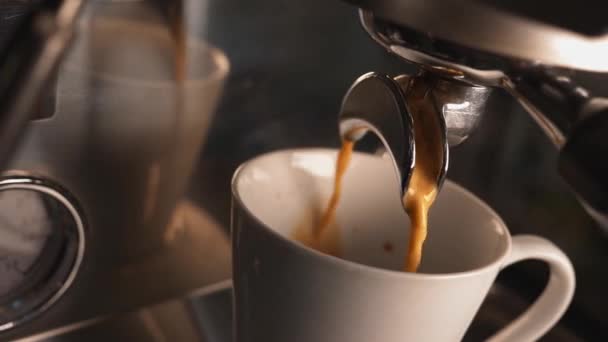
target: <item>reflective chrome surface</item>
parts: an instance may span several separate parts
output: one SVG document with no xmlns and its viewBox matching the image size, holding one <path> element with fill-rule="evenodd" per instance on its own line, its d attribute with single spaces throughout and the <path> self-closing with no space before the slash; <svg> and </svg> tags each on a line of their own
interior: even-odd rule
<svg viewBox="0 0 608 342">
<path fill-rule="evenodd" d="M 488 86 L 499 86 L 505 77 L 504 70 L 498 67 L 502 63 L 499 63 L 496 57 L 490 57 L 494 62 L 489 63 L 485 62 L 473 63 L 460 60 L 452 60 L 443 56 L 439 57 L 426 51 L 418 49 L 416 44 L 409 41 L 412 40 L 416 41 L 420 33 L 413 31 L 408 31 L 404 32 L 401 28 L 389 23 L 385 23 L 379 22 L 373 13 L 364 10 L 360 10 L 359 15 L 362 26 L 372 39 L 378 43 L 388 51 L 410 62 L 415 63 L 420 67 L 445 78 L 450 78 L 479 85 Z"/>
<path fill-rule="evenodd" d="M 76 277 L 85 254 L 85 220 L 73 196 L 64 189 L 48 180 L 33 178 L 29 176 L 12 176 L 0 180 L 0 215 L 2 219 L 2 244 L 7 244 L 0 247 L 2 254 L 0 263 L 5 269 L 0 272 L 0 283 L 6 282 L 10 276 L 8 267 L 15 267 L 22 277 L 14 282 L 0 294 L 0 331 L 8 330 L 35 318 L 48 309 L 67 291 Z M 22 262 L 33 251 L 34 260 Z"/>
<path fill-rule="evenodd" d="M 440 47 L 446 48 L 446 44 L 435 40 L 434 32 L 419 32 L 377 19 L 376 13 L 360 10 L 361 23 L 369 35 L 386 49 L 407 61 L 415 63 L 422 68 L 447 80 L 463 81 L 478 86 L 480 93 L 485 93 L 482 87 L 498 87 L 506 89 L 528 112 L 557 148 L 562 148 L 567 142 L 567 137 L 573 134 L 576 126 L 576 136 L 584 136 L 586 140 L 593 139 L 583 144 L 570 143 L 568 148 L 562 149 L 562 159 L 568 167 L 560 166 L 560 171 L 584 205 L 604 228 L 608 229 L 603 223 L 608 220 L 608 185 L 608 177 L 604 176 L 608 171 L 608 151 L 608 142 L 601 134 L 597 134 L 598 126 L 583 123 L 593 117 L 597 124 L 603 127 L 605 119 L 596 118 L 608 112 L 608 100 L 592 96 L 588 91 L 571 80 L 566 74 L 550 69 L 550 65 L 540 63 L 536 60 L 519 60 L 486 53 L 481 53 L 477 50 L 448 44 L 448 51 L 434 50 Z M 456 92 L 458 83 L 445 81 L 443 88 L 447 91 Z M 588 52 L 594 56 L 602 53 L 601 47 L 608 46 L 608 41 L 600 44 L 593 53 Z M 427 13 L 433 22 L 442 22 L 438 13 Z M 598 156 L 592 160 L 584 158 L 585 154 Z M 474 127 L 475 120 L 471 120 L 472 126 L 467 128 L 467 135 Z M 509 32 L 503 32 L 497 39 L 507 37 Z M 481 114 L 483 106 L 474 112 Z M 563 36 L 559 42 L 568 41 Z M 485 103 L 485 95 L 480 103 Z M 403 19 L 409 17 L 405 13 Z M 469 91 L 477 88 L 472 86 Z"/>
<path fill-rule="evenodd" d="M 587 106 L 593 102 L 606 107 L 605 103 L 599 104 L 600 98 L 594 97 L 588 90 L 577 84 L 569 76 L 557 74 L 548 70 L 537 69 L 528 71 L 503 81 L 503 86 L 528 112 L 555 145 L 560 149 L 566 142 L 566 136 L 570 134 L 574 126 L 585 118 L 585 112 L 590 112 Z M 593 111 L 601 109 L 594 106 Z"/>
<path fill-rule="evenodd" d="M 448 79 L 438 78 L 431 78 L 431 93 L 437 110 L 441 112 L 445 121 L 445 125 L 447 129 L 447 138 L 450 146 L 455 146 L 465 141 L 473 132 L 477 127 L 482 116 L 485 112 L 487 102 L 492 90 L 491 88 L 476 86 Z"/>
<path fill-rule="evenodd" d="M 420 32 L 424 32 L 423 36 L 430 41 L 444 41 L 474 50 L 530 63 L 539 63 L 544 65 L 599 72 L 608 72 L 608 35 L 605 31 L 595 35 L 586 35 L 514 14 L 507 10 L 500 10 L 484 1 L 448 0 L 349 0 L 359 7 L 368 9 L 384 20 Z M 443 49 L 440 43 L 419 45 L 416 50 L 430 52 L 443 59 L 462 60 L 464 54 L 447 48 Z M 583 2 L 582 7 L 592 6 Z M 576 18 L 581 22 L 586 18 Z M 545 12 L 552 12 L 548 7 Z"/>
<path fill-rule="evenodd" d="M 402 75 L 393 79 L 388 76 L 377 73 L 368 73 L 357 79 L 347 92 L 343 100 L 339 116 L 339 129 L 343 139 L 360 140 L 367 131 L 372 131 L 381 141 L 394 164 L 396 173 L 400 178 L 402 195 L 407 189 L 411 173 L 415 163 L 415 147 L 413 125 L 415 124 L 409 111 L 416 104 L 408 103 L 406 95 L 411 81 L 419 80 L 427 88 L 429 105 L 437 116 L 441 127 L 444 150 L 442 171 L 438 180 L 439 186 L 443 183 L 449 163 L 449 146 L 459 145 L 473 132 L 484 112 L 491 89 L 448 79 L 440 78 L 428 73 L 411 77 Z"/>
<path fill-rule="evenodd" d="M 358 140 L 364 136 L 367 131 L 372 131 L 380 140 L 386 148 L 389 155 L 394 164 L 395 170 L 401 185 L 400 192 L 402 196 L 407 190 L 409 181 L 415 162 L 415 149 L 413 125 L 413 120 L 406 106 L 404 91 L 397 82 L 388 76 L 375 73 L 368 73 L 357 79 L 347 92 L 343 100 L 339 116 L 339 128 L 341 136 L 345 139 Z"/>
</svg>

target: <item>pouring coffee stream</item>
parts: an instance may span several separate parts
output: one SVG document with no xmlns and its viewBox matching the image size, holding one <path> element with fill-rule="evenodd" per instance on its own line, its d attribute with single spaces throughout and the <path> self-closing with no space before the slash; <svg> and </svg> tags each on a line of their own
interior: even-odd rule
<svg viewBox="0 0 608 342">
<path fill-rule="evenodd" d="M 310 246 L 333 255 L 339 254 L 335 248 L 338 244 L 330 239 L 337 239 L 337 226 L 333 223 L 340 199 L 343 178 L 348 166 L 355 143 L 369 131 L 373 131 L 384 144 L 400 177 L 402 203 L 411 220 L 409 241 L 404 269 L 409 272 L 416 272 L 422 258 L 422 248 L 426 235 L 429 211 L 444 180 L 448 162 L 448 150 L 446 128 L 442 113 L 436 109 L 433 99 L 432 89 L 433 83 L 431 79 L 423 75 L 415 77 L 400 76 L 394 79 L 375 74 L 368 74 L 359 79 L 348 92 L 343 104 L 340 118 L 341 126 L 342 147 L 337 157 L 333 192 L 324 211 L 319 224 L 313 228 L 312 238 L 305 242 Z M 360 97 L 358 93 L 375 96 L 370 98 Z M 371 109 L 366 105 L 377 106 Z"/>
<path fill-rule="evenodd" d="M 440 124 L 442 117 L 440 112 L 436 111 L 430 99 L 430 88 L 425 79 L 413 79 L 409 82 L 401 84 L 406 89 L 406 98 L 410 104 L 411 113 L 413 117 L 415 141 L 415 165 L 402 201 L 404 207 L 410 218 L 411 224 L 409 245 L 405 265 L 405 271 L 415 272 L 420 264 L 423 244 L 426 238 L 428 226 L 428 215 L 443 182 L 445 175 L 442 167 L 444 162 L 447 166 L 447 153 L 442 150 L 447 148 L 442 142 L 445 138 L 444 125 Z M 408 81 L 408 78 L 398 78 L 397 81 Z"/>
</svg>

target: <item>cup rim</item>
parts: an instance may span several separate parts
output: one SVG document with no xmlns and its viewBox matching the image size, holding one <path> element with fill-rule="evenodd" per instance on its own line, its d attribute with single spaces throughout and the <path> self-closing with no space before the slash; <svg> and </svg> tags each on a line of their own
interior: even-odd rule
<svg viewBox="0 0 608 342">
<path fill-rule="evenodd" d="M 448 179 L 444 182 L 443 187 L 447 186 L 469 199 L 473 204 L 480 207 L 498 221 L 502 229 L 505 233 L 506 245 L 501 253 L 490 262 L 474 269 L 449 273 L 416 273 L 385 269 L 356 262 L 325 254 L 286 237 L 272 229 L 255 215 L 251 211 L 244 203 L 239 194 L 237 187 L 237 183 L 240 176 L 246 168 L 264 158 L 281 155 L 289 155 L 295 153 L 337 153 L 338 149 L 326 148 L 294 148 L 276 150 L 258 155 L 244 162 L 235 170 L 231 181 L 232 199 L 232 215 L 234 215 L 234 201 L 238 201 L 238 206 L 272 237 L 285 244 L 299 254 L 304 254 L 319 261 L 326 261 L 337 267 L 355 269 L 382 276 L 417 279 L 427 279 L 448 280 L 475 276 L 490 271 L 496 267 L 501 265 L 511 250 L 512 246 L 511 235 L 506 224 L 502 219 L 489 205 L 462 186 Z M 374 157 L 370 153 L 354 152 L 354 155 L 364 155 Z M 230 224 L 234 223 L 233 217 Z"/>
<path fill-rule="evenodd" d="M 211 84 L 225 78 L 230 69 L 230 62 L 224 52 L 219 48 L 207 42 L 192 34 L 188 34 L 186 38 L 188 48 L 192 48 L 205 50 L 216 67 L 208 76 L 194 77 L 188 77 L 182 82 L 186 88 Z M 71 60 L 73 51 L 69 53 L 61 68 L 65 70 L 91 76 L 102 81 L 119 83 L 141 87 L 154 88 L 170 88 L 175 87 L 176 82 L 170 79 L 166 80 L 143 80 L 110 72 L 94 70 L 86 66 L 80 65 Z M 97 19 L 94 22 L 104 22 L 108 24 L 127 24 L 132 27 L 137 26 L 142 27 L 141 30 L 145 30 L 147 25 L 156 30 L 157 26 L 152 23 L 137 22 L 125 19 L 113 18 Z M 88 25 L 87 29 L 90 29 L 90 24 L 85 24 Z"/>
</svg>

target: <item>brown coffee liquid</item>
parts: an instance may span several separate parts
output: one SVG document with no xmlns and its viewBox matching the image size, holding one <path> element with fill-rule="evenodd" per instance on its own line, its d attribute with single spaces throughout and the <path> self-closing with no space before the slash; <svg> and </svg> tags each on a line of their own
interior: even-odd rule
<svg viewBox="0 0 608 342">
<path fill-rule="evenodd" d="M 170 31 L 173 37 L 175 46 L 174 50 L 175 58 L 175 69 L 174 74 L 179 87 L 185 79 L 186 73 L 186 30 L 184 16 L 184 10 L 183 1 L 173 1 L 166 3 L 162 3 L 163 9 L 167 13 Z"/>
<path fill-rule="evenodd" d="M 321 241 L 327 232 L 327 229 L 335 219 L 335 215 L 341 194 L 342 180 L 350 162 L 355 142 L 347 139 L 342 142 L 342 147 L 338 154 L 336 164 L 334 186 L 332 195 L 319 224 L 313 231 L 313 236 Z"/>
<path fill-rule="evenodd" d="M 429 93 L 427 84 L 422 80 L 418 80 L 408 87 L 406 79 L 397 79 L 401 84 L 403 88 L 408 90 L 406 95 L 414 123 L 415 145 L 415 166 L 409 181 L 409 187 L 402 200 L 403 205 L 410 218 L 411 223 L 409 244 L 407 251 L 404 269 L 408 272 L 416 272 L 420 263 L 422 255 L 422 248 L 427 235 L 428 213 L 436 197 L 438 191 L 437 184 L 443 165 L 443 150 L 440 127 L 433 103 L 428 97 Z M 339 256 L 338 230 L 334 220 L 340 198 L 343 178 L 352 156 L 355 141 L 344 139 L 337 158 L 333 193 L 319 223 L 312 231 L 306 227 L 297 228 L 294 238 L 310 247 L 331 255 Z"/>
<path fill-rule="evenodd" d="M 333 191 L 328 204 L 325 209 L 318 223 L 314 222 L 311 230 L 306 223 L 302 226 L 296 229 L 294 239 L 299 241 L 310 247 L 330 255 L 340 256 L 338 228 L 335 223 L 335 217 L 341 195 L 342 183 L 343 178 L 351 159 L 355 143 L 354 141 L 348 139 L 344 139 L 340 150 L 337 157 Z"/>
<path fill-rule="evenodd" d="M 422 248 L 427 235 L 428 221 L 428 213 L 438 193 L 437 182 L 441 173 L 443 164 L 443 150 L 440 127 L 433 103 L 428 97 L 430 96 L 429 89 L 423 80 L 416 79 L 410 86 L 406 95 L 410 110 L 414 123 L 415 147 L 415 166 L 412 173 L 407 191 L 402 200 L 404 207 L 409 216 L 411 224 L 409 244 L 405 262 L 405 270 L 409 272 L 416 272 L 422 257 Z"/>
</svg>

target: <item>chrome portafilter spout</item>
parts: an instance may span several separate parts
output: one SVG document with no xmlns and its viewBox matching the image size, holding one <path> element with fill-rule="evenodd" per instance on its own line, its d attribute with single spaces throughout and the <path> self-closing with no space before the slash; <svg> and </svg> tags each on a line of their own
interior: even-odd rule
<svg viewBox="0 0 608 342">
<path fill-rule="evenodd" d="M 540 21 L 506 10 L 502 12 L 482 1 L 418 0 L 405 1 L 395 0 L 374 1 L 362 0 L 347 0 L 361 7 L 360 16 L 362 26 L 373 39 L 389 52 L 435 76 L 430 90 L 437 113 L 443 114 L 449 146 L 461 143 L 475 126 L 483 110 L 490 89 L 503 89 L 513 96 L 532 117 L 559 151 L 558 170 L 563 179 L 571 186 L 584 208 L 601 226 L 608 227 L 608 98 L 595 97 L 568 77 L 571 70 L 608 73 L 608 31 L 600 29 L 605 21 L 577 26 L 560 27 L 550 20 Z M 406 186 L 411 164 L 410 155 L 394 147 L 389 143 L 387 148 L 402 172 L 402 180 Z M 374 129 L 384 135 L 391 135 L 400 128 L 408 138 L 408 126 L 393 120 L 394 127 L 390 127 L 384 122 Z M 349 111 L 342 118 L 363 116 Z M 364 116 L 381 115 L 368 108 Z M 598 28 L 592 37 L 586 28 Z M 365 100 L 354 100 L 346 98 L 345 102 L 358 103 Z M 469 14 L 466 16 L 453 16 L 455 12 Z M 408 117 L 407 110 L 401 116 Z"/>
<path fill-rule="evenodd" d="M 413 120 L 407 109 L 402 89 L 396 81 L 385 75 L 374 73 L 368 73 L 357 79 L 347 92 L 343 100 L 339 116 L 339 127 L 341 138 L 356 141 L 360 139 L 370 131 L 376 135 L 387 150 L 400 181 L 400 192 L 401 196 L 406 191 L 415 160 Z"/>
<path fill-rule="evenodd" d="M 368 73 L 356 80 L 344 97 L 339 116 L 339 130 L 342 138 L 356 141 L 362 138 L 366 133 L 371 132 L 377 136 L 382 143 L 394 166 L 400 182 L 400 195 L 405 194 L 409 185 L 409 181 L 416 164 L 416 133 L 420 134 L 420 115 L 433 116 L 432 124 L 423 128 L 436 132 L 426 132 L 428 137 L 433 137 L 439 140 L 438 146 L 442 146 L 439 153 L 441 169 L 437 179 L 438 189 L 443 184 L 449 163 L 449 146 L 455 146 L 464 141 L 476 126 L 483 111 L 491 88 L 472 86 L 464 83 L 439 78 L 427 73 L 411 76 L 400 75 L 394 78 L 378 73 Z"/>
</svg>

